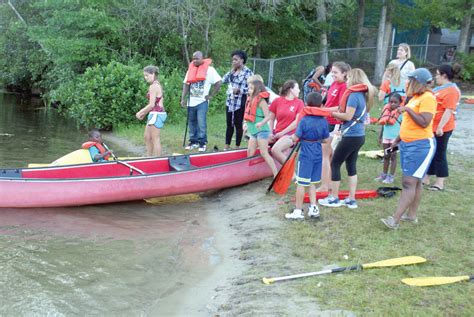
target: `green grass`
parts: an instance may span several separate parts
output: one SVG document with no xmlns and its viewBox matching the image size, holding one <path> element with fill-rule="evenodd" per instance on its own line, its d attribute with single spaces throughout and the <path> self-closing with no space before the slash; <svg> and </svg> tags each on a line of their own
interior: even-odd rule
<svg viewBox="0 0 474 317">
<path fill-rule="evenodd" d="M 293 249 L 291 256 L 299 259 L 303 266 L 295 269 L 295 273 L 319 270 L 328 265 L 343 266 L 417 254 L 428 259 L 427 263 L 412 266 L 372 269 L 360 272 L 349 272 L 309 278 L 293 281 L 302 294 L 315 298 L 323 309 L 345 309 L 361 315 L 386 316 L 470 316 L 474 310 L 474 283 L 464 283 L 424 288 L 409 287 L 399 281 L 406 277 L 433 276 L 450 276 L 474 274 L 473 222 L 474 216 L 473 177 L 474 163 L 472 158 L 450 155 L 450 175 L 444 192 L 424 191 L 418 214 L 419 224 L 402 223 L 399 231 L 388 231 L 379 220 L 394 213 L 399 197 L 384 199 L 358 200 L 359 208 L 355 210 L 344 208 L 328 209 L 321 206 L 322 220 L 291 223 L 282 221 L 279 243 L 283 249 Z M 381 161 L 362 157 L 358 161 L 359 189 L 376 189 L 380 184 L 373 181 L 382 168 Z M 184 118 L 181 124 L 173 125 L 169 124 L 163 129 L 162 142 L 166 153 L 181 152 L 184 129 Z M 225 118 L 224 113 L 208 117 L 209 149 L 216 145 L 222 150 L 224 142 Z M 142 145 L 143 125 L 117 129 L 116 134 Z M 377 150 L 378 127 L 368 126 L 367 137 L 363 150 Z M 293 207 L 291 202 L 280 207 L 275 217 L 283 218 L 283 214 Z M 344 167 L 342 189 L 347 189 Z M 398 169 L 395 185 L 400 186 L 400 173 Z M 290 188 L 289 195 L 294 196 L 294 188 Z"/>
<path fill-rule="evenodd" d="M 409 287 L 399 281 L 406 277 L 474 275 L 473 221 L 474 207 L 472 172 L 474 168 L 472 159 L 450 156 L 450 176 L 446 183 L 447 189 L 443 192 L 424 191 L 418 214 L 419 224 L 402 223 L 399 231 L 391 231 L 385 228 L 379 219 L 392 214 L 397 206 L 398 198 L 358 200 L 359 208 L 355 210 L 344 208 L 332 209 L 321 207 L 322 219 L 319 223 L 309 221 L 288 224 L 283 235 L 294 248 L 293 255 L 308 264 L 302 271 L 316 271 L 329 264 L 341 266 L 363 263 L 410 255 L 418 255 L 428 259 L 427 263 L 413 266 L 373 269 L 360 272 L 350 272 L 300 280 L 302 292 L 317 299 L 324 309 L 346 309 L 363 315 L 392 316 L 426 316 L 443 315 L 470 316 L 474 310 L 473 297 L 474 283 L 464 283 L 424 288 Z M 359 189 L 374 189 L 381 185 L 372 180 L 381 171 L 382 165 L 379 160 L 358 157 Z M 363 150 L 376 149 L 376 127 L 370 126 L 367 132 L 367 140 Z M 291 205 L 281 207 L 280 214 L 287 212 Z M 400 174 L 398 170 L 395 185 L 400 186 Z"/>
</svg>

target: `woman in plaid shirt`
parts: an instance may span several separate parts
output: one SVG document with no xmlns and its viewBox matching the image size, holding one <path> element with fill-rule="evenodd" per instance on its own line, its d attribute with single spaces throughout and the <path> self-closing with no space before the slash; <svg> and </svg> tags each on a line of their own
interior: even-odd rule
<svg viewBox="0 0 474 317">
<path fill-rule="evenodd" d="M 229 150 L 235 127 L 236 135 L 236 148 L 238 149 L 241 143 L 243 132 L 243 121 L 246 99 L 247 101 L 248 90 L 247 79 L 253 75 L 252 71 L 245 66 L 247 59 L 247 54 L 243 51 L 237 50 L 231 53 L 232 63 L 232 70 L 225 74 L 223 78 L 223 82 L 228 84 L 226 104 L 226 122 L 227 126 L 226 131 L 226 136 L 224 150 Z"/>
</svg>

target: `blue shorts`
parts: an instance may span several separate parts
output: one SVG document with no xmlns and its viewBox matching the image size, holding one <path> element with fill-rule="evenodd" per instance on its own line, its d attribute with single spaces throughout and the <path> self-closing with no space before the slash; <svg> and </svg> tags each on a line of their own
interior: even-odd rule
<svg viewBox="0 0 474 317">
<path fill-rule="evenodd" d="M 434 138 L 418 140 L 411 142 L 405 142 L 401 141 L 399 145 L 400 149 L 400 159 L 402 171 L 404 176 L 411 176 L 420 179 L 422 179 L 426 173 L 429 167 L 435 153 L 436 147 L 436 143 Z"/>
<path fill-rule="evenodd" d="M 157 128 L 159 129 L 163 128 L 165 122 L 167 118 L 167 113 L 165 112 L 155 112 L 153 111 L 149 113 L 147 119 L 147 125 L 153 125 Z"/>
<path fill-rule="evenodd" d="M 251 138 L 259 140 L 264 139 L 268 140 L 270 136 L 270 131 L 260 131 L 255 134 L 253 134 L 250 136 Z"/>
<path fill-rule="evenodd" d="M 298 160 L 296 170 L 296 184 L 304 186 L 308 186 L 311 184 L 319 183 L 321 179 L 322 167 L 322 161 L 314 161 Z"/>
</svg>

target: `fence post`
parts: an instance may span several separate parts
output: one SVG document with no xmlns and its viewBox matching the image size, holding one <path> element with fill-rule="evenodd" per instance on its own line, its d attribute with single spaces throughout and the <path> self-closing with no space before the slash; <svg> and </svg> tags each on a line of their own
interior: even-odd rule
<svg viewBox="0 0 474 317">
<path fill-rule="evenodd" d="M 273 74 L 274 68 L 274 59 L 271 59 L 270 62 L 269 69 L 268 80 L 267 84 L 270 89 L 272 89 Z"/>
</svg>

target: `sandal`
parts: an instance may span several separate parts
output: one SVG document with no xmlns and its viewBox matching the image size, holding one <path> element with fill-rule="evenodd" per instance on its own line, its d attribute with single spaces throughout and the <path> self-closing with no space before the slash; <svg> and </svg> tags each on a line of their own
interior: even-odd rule
<svg viewBox="0 0 474 317">
<path fill-rule="evenodd" d="M 428 190 L 435 191 L 443 191 L 444 189 L 436 185 L 432 185 L 428 187 Z"/>
</svg>

